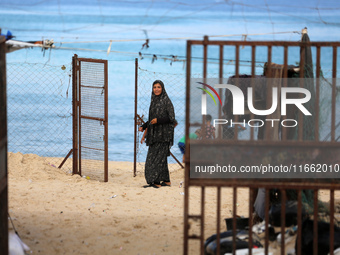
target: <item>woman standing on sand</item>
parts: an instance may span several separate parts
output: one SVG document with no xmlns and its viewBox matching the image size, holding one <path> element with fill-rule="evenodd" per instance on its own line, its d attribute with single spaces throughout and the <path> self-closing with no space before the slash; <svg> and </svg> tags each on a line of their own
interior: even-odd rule
<svg viewBox="0 0 340 255">
<path fill-rule="evenodd" d="M 173 105 L 165 90 L 163 82 L 159 80 L 153 81 L 153 86 L 149 111 L 149 116 L 148 121 L 139 128 L 139 132 L 146 130 L 146 145 L 149 146 L 145 166 L 145 175 L 146 181 L 149 185 L 143 187 L 151 187 L 158 188 L 162 186 L 171 186 L 167 158 L 170 154 L 170 149 L 173 144 L 174 136 L 175 115 Z M 145 137 L 144 134 L 141 143 L 143 143 Z"/>
</svg>

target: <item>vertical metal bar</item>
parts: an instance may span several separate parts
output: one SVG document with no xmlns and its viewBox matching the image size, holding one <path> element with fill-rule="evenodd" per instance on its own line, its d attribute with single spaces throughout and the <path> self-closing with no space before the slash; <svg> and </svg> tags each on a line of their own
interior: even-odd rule
<svg viewBox="0 0 340 255">
<path fill-rule="evenodd" d="M 272 74 L 271 72 L 272 66 L 271 68 L 272 60 L 272 47 L 270 44 L 267 48 L 268 55 L 267 56 L 267 69 L 266 74 L 267 78 L 272 78 Z M 269 97 L 271 94 L 272 93 L 269 93 Z M 268 93 L 267 95 L 267 100 L 268 98 Z M 271 99 L 271 97 L 269 98 Z M 271 102 L 271 100 L 269 101 Z"/>
<path fill-rule="evenodd" d="M 236 225 L 237 207 L 237 188 L 235 187 L 233 187 L 233 226 L 232 237 L 233 235 L 232 242 L 232 247 L 233 255 L 237 254 L 236 253 Z"/>
<path fill-rule="evenodd" d="M 208 36 L 204 36 L 203 47 L 203 83 L 206 83 L 207 73 L 207 56 Z M 202 115 L 202 125 L 201 130 L 203 140 L 204 139 L 206 139 L 206 115 Z M 204 92 L 203 90 L 203 94 L 206 94 L 205 90 Z M 204 86 L 204 89 L 206 89 L 206 86 Z"/>
<path fill-rule="evenodd" d="M 265 192 L 265 254 L 268 254 L 269 252 L 269 225 L 268 227 L 269 221 L 269 204 L 270 202 L 269 191 L 266 187 Z"/>
<path fill-rule="evenodd" d="M 203 73 L 204 83 L 207 81 L 205 80 L 207 77 L 207 52 L 208 40 L 208 36 L 204 36 L 204 42 L 203 46 L 204 52 L 203 69 Z"/>
<path fill-rule="evenodd" d="M 217 188 L 217 223 L 216 230 L 217 236 L 216 243 L 217 245 L 216 254 L 220 254 L 220 226 L 221 208 L 221 188 L 219 185 Z"/>
<path fill-rule="evenodd" d="M 108 64 L 107 59 L 104 63 L 104 74 L 105 80 L 104 89 L 105 93 L 104 106 L 104 117 L 105 121 L 104 122 L 104 130 L 105 136 L 104 134 L 105 139 L 104 143 L 104 161 L 105 159 L 104 166 L 104 182 L 108 182 Z"/>
<path fill-rule="evenodd" d="M 77 85 L 78 91 L 78 142 L 78 150 L 79 152 L 78 157 L 79 174 L 82 175 L 82 153 L 81 142 L 82 138 L 81 125 L 81 109 L 82 105 L 81 88 L 81 65 L 82 61 L 79 61 L 79 68 L 78 73 L 79 71 L 78 80 L 78 87 Z"/>
<path fill-rule="evenodd" d="M 253 91 L 252 96 L 253 105 L 255 102 L 255 95 L 254 91 L 255 91 L 254 85 L 255 75 L 255 69 L 256 51 L 256 47 L 254 44 L 251 49 L 251 77 L 252 75 L 251 82 L 251 86 Z M 254 128 L 253 125 L 250 129 L 250 140 L 254 140 Z M 251 113 L 251 119 L 254 119 L 254 115 L 255 114 Z"/>
<path fill-rule="evenodd" d="M 320 58 L 321 58 L 320 46 L 317 46 L 316 51 L 317 49 L 316 62 L 316 93 L 315 112 L 315 124 L 316 122 L 315 129 L 315 141 L 319 141 L 319 120 L 320 102 L 320 78 L 321 62 Z"/>
<path fill-rule="evenodd" d="M 336 71 L 337 65 L 337 46 L 333 46 L 333 57 L 332 76 L 332 105 L 331 132 L 331 141 L 335 141 L 335 127 L 336 109 L 336 75 L 337 69 Z"/>
<path fill-rule="evenodd" d="M 201 188 L 201 224 L 200 228 L 201 232 L 200 237 L 200 247 L 201 255 L 204 255 L 204 219 L 205 214 L 204 210 L 205 202 L 205 188 L 203 185 Z"/>
<path fill-rule="evenodd" d="M 239 45 L 235 45 L 235 71 L 236 85 L 238 88 L 239 84 Z M 237 125 L 235 125 L 234 130 L 234 140 L 238 140 L 238 129 Z M 238 115 L 236 115 L 235 118 L 235 122 L 238 122 Z"/>
<path fill-rule="evenodd" d="M 220 45 L 219 50 L 219 83 L 222 84 L 223 82 L 223 45 Z M 223 137 L 223 128 L 220 126 L 219 125 L 218 136 L 221 140 Z M 223 106 L 219 107 L 219 118 L 222 119 L 222 107 Z M 219 94 L 223 100 L 223 97 L 222 92 L 223 94 L 221 87 L 219 90 Z"/>
<path fill-rule="evenodd" d="M 334 253 L 334 210 L 334 189 L 331 189 L 330 192 L 330 255 L 333 255 Z"/>
<path fill-rule="evenodd" d="M 304 88 L 305 70 L 305 55 L 306 47 L 304 46 L 300 46 L 300 67 L 300 87 L 303 88 Z M 303 134 L 304 130 L 303 129 L 304 127 L 303 122 L 304 122 L 302 113 L 300 110 L 298 113 L 298 118 L 299 122 L 298 127 L 298 140 L 301 141 L 303 140 Z"/>
<path fill-rule="evenodd" d="M 235 45 L 235 77 L 238 78 L 239 78 L 239 54 L 240 50 L 239 49 L 239 45 L 237 45 L 239 44 Z"/>
<path fill-rule="evenodd" d="M 298 203 L 297 220 L 297 225 L 298 229 L 297 234 L 297 255 L 301 255 L 301 250 L 302 230 L 302 192 L 300 188 L 298 191 Z M 300 70 L 301 72 L 301 69 Z"/>
<path fill-rule="evenodd" d="M 315 190 L 314 191 L 314 195 L 313 193 L 314 199 L 314 207 L 313 226 L 313 254 L 316 255 L 318 254 L 318 189 L 317 189 Z"/>
<path fill-rule="evenodd" d="M 0 130 L 0 176 L 1 174 L 0 183 L 0 249 L 3 254 L 8 254 L 9 249 L 8 230 L 8 170 L 7 148 L 8 144 L 7 137 L 7 95 L 6 66 L 5 37 L 0 35 L 0 120 L 1 125 Z M 1 27 L 0 29 L 0 33 L 1 35 Z"/>
<path fill-rule="evenodd" d="M 286 87 L 287 87 L 288 71 L 288 47 L 286 46 L 284 46 L 284 61 L 283 80 L 283 86 Z M 287 129 L 286 127 L 282 127 L 282 140 L 287 140 Z M 282 116 L 283 119 L 286 119 L 286 116 Z"/>
<path fill-rule="evenodd" d="M 254 203 L 253 199 L 254 193 L 254 188 L 249 188 L 249 232 L 251 233 L 252 231 L 251 232 L 253 225 L 253 209 Z M 253 242 L 252 235 L 253 234 L 250 234 L 249 235 L 249 239 L 248 254 L 251 255 L 252 255 Z"/>
<path fill-rule="evenodd" d="M 281 210 L 281 255 L 285 255 L 285 234 L 286 216 L 286 191 L 285 189 L 281 189 L 281 203 L 282 207 Z"/>
<path fill-rule="evenodd" d="M 288 78 L 288 46 L 284 46 L 284 65 L 283 76 L 285 79 Z M 284 87 L 287 87 L 287 79 L 284 83 Z"/>
<path fill-rule="evenodd" d="M 273 86 L 271 85 L 268 86 L 268 83 L 272 84 L 272 73 L 271 69 L 272 69 L 271 65 L 272 53 L 272 47 L 270 44 L 267 48 L 268 53 L 267 60 L 267 65 L 266 76 L 268 79 L 267 87 L 266 104 L 266 109 L 269 109 L 272 104 L 273 99 L 272 98 L 272 92 Z M 270 136 L 271 138 L 272 129 L 270 128 L 268 123 L 267 122 L 264 126 L 265 129 L 264 140 L 268 140 Z"/>
<path fill-rule="evenodd" d="M 135 58 L 135 97 L 134 116 L 134 167 L 133 174 L 134 172 L 134 177 L 136 177 L 136 172 L 137 148 L 137 113 L 138 95 L 138 58 Z"/>
<path fill-rule="evenodd" d="M 78 71 L 78 66 L 77 55 L 75 54 L 72 58 L 72 115 L 73 135 L 72 133 L 73 141 L 73 174 L 77 174 L 79 173 L 78 168 L 78 93 L 77 89 Z"/>
<path fill-rule="evenodd" d="M 185 139 L 186 139 L 185 143 L 187 147 L 185 151 L 185 177 L 184 182 L 185 180 L 184 191 L 184 225 L 183 223 L 184 231 L 184 237 L 183 254 L 186 255 L 188 254 L 188 233 L 189 227 L 188 218 L 189 202 L 189 198 L 190 172 L 190 149 L 189 136 L 190 104 L 190 93 L 191 61 L 191 40 L 187 41 L 186 50 L 187 61 L 186 64 L 186 99 L 185 130 Z"/>
<path fill-rule="evenodd" d="M 4 181 L 2 185 L 5 185 L 1 191 L 0 192 L 0 209 L 1 207 L 0 214 L 0 248 L 4 255 L 5 254 L 9 254 L 8 252 L 9 248 L 8 243 L 9 245 L 8 234 L 8 192 L 7 177 L 6 177 L 0 181 Z M 7 168 L 7 163 L 6 166 Z"/>
</svg>

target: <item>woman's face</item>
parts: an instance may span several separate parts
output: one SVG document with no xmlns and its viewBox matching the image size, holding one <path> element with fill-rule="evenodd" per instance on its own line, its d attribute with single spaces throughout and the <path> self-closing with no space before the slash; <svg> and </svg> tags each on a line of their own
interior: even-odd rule
<svg viewBox="0 0 340 255">
<path fill-rule="evenodd" d="M 162 92 L 162 88 L 160 84 L 158 83 L 157 83 L 153 85 L 153 93 L 157 96 L 161 94 Z"/>
</svg>

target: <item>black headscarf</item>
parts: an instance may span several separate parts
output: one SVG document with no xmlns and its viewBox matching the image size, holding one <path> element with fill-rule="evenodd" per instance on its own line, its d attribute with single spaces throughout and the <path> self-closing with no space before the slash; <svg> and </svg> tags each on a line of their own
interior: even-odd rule
<svg viewBox="0 0 340 255">
<path fill-rule="evenodd" d="M 163 82 L 159 80 L 153 81 L 152 90 L 151 101 L 149 111 L 149 122 L 146 139 L 146 145 L 150 145 L 154 143 L 163 142 L 169 142 L 169 149 L 173 145 L 174 133 L 175 116 L 174 109 L 173 105 L 165 90 Z M 150 124 L 151 120 L 155 118 L 163 118 L 168 117 L 171 123 L 161 124 Z M 153 86 L 158 83 L 162 86 L 162 91 L 160 95 L 156 96 L 153 91 Z"/>
</svg>

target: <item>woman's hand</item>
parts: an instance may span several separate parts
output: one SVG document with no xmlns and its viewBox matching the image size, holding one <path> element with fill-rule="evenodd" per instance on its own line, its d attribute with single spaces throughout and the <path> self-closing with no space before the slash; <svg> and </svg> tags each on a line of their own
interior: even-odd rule
<svg viewBox="0 0 340 255">
<path fill-rule="evenodd" d="M 141 139 L 141 144 L 143 144 L 145 140 L 145 137 L 147 133 L 147 128 L 146 128 Z"/>
<path fill-rule="evenodd" d="M 157 118 L 154 118 L 153 121 L 152 119 L 150 123 L 152 124 L 156 124 L 157 122 Z"/>
</svg>

